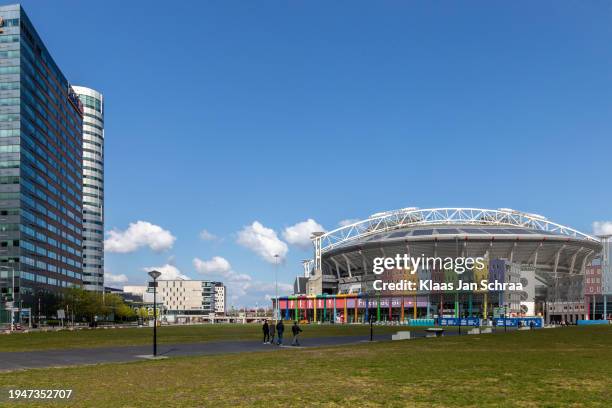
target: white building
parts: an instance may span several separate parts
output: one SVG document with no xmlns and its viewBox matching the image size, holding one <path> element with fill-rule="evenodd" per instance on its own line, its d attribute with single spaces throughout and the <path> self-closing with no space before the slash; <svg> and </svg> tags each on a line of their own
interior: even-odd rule
<svg viewBox="0 0 612 408">
<path fill-rule="evenodd" d="M 90 88 L 78 86 L 72 86 L 82 103 L 84 112 L 83 123 L 83 196 L 82 207 L 83 227 L 82 231 L 83 283 L 84 289 L 101 292 L 104 290 L 104 252 L 103 248 L 104 234 L 104 96 L 99 92 Z"/>
<path fill-rule="evenodd" d="M 147 290 L 147 286 L 142 286 L 128 285 L 123 287 L 123 289 L 124 293 L 128 293 L 130 294 L 144 296 Z"/>
<path fill-rule="evenodd" d="M 226 287 L 220 282 L 216 282 L 214 287 L 215 291 L 214 297 L 215 303 L 215 314 L 226 314 Z"/>
<path fill-rule="evenodd" d="M 214 285 L 212 281 L 198 280 L 159 280 L 157 291 L 158 302 L 162 303 L 168 314 L 182 315 L 186 314 L 199 315 L 214 313 L 215 309 L 214 302 Z"/>
<path fill-rule="evenodd" d="M 178 316 L 200 316 L 214 314 L 224 314 L 226 310 L 226 288 L 222 282 L 217 282 L 205 280 L 158 280 L 157 293 L 157 303 L 163 305 L 164 314 Z M 142 296 L 145 303 L 153 303 L 153 294 L 151 289 L 146 286 L 126 286 L 122 289 L 127 293 Z"/>
<path fill-rule="evenodd" d="M 226 286 L 221 282 L 217 282 L 205 280 L 182 280 L 159 280 L 157 290 L 158 302 L 163 303 L 166 314 L 185 315 L 224 314 L 226 311 Z"/>
</svg>

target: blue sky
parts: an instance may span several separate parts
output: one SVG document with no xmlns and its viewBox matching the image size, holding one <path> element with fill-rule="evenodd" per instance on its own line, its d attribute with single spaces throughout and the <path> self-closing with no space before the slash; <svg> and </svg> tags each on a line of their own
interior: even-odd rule
<svg viewBox="0 0 612 408">
<path fill-rule="evenodd" d="M 272 294 L 273 265 L 256 253 L 271 246 L 288 254 L 279 269 L 280 282 L 291 284 L 309 250 L 271 240 L 270 229 L 285 243 L 284 229 L 311 218 L 329 230 L 344 219 L 365 217 L 374 212 L 410 206 L 425 208 L 446 206 L 507 207 L 543 214 L 556 221 L 591 233 L 593 221 L 612 220 L 611 156 L 612 140 L 612 4 L 608 1 L 427 2 L 287 1 L 82 2 L 76 1 L 25 1 L 21 2 L 69 81 L 101 90 L 106 98 L 106 230 L 118 233 L 112 248 L 124 251 L 106 253 L 106 270 L 113 275 L 125 275 L 133 285 L 145 282 L 144 268 L 170 265 L 191 278 L 219 275 L 234 281 L 233 305 L 264 303 L 266 294 Z M 204 228 L 218 238 L 209 241 L 198 238 Z"/>
</svg>

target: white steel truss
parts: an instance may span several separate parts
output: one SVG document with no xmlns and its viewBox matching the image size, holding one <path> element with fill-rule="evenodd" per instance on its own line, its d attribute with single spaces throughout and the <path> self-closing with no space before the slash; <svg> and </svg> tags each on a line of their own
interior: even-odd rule
<svg viewBox="0 0 612 408">
<path fill-rule="evenodd" d="M 409 208 L 375 214 L 367 219 L 312 237 L 315 249 L 314 270 L 321 270 L 321 255 L 341 245 L 373 235 L 404 228 L 419 226 L 452 225 L 503 226 L 523 227 L 528 229 L 561 235 L 567 237 L 600 243 L 598 239 L 566 226 L 552 222 L 541 216 L 508 209 L 501 209 L 497 210 L 474 208 L 444 208 L 422 209 Z"/>
</svg>

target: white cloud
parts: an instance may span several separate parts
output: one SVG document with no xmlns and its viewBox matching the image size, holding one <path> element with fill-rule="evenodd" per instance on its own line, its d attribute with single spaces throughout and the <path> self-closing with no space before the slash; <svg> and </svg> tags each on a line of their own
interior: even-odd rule
<svg viewBox="0 0 612 408">
<path fill-rule="evenodd" d="M 215 241 L 219 239 L 218 236 L 212 233 L 205 229 L 204 229 L 200 232 L 199 236 L 201 240 L 206 241 Z"/>
<path fill-rule="evenodd" d="M 128 277 L 124 274 L 120 274 L 116 275 L 109 272 L 105 272 L 104 275 L 104 283 L 107 284 L 113 284 L 124 283 L 128 282 Z"/>
<path fill-rule="evenodd" d="M 154 270 L 161 272 L 161 276 L 157 279 L 164 280 L 175 280 L 177 279 L 190 280 L 191 278 L 183 274 L 176 266 L 169 264 L 165 264 L 165 265 L 153 267 L 147 267 L 143 269 L 147 272 Z"/>
<path fill-rule="evenodd" d="M 245 227 L 240 231 L 238 233 L 237 243 L 251 250 L 268 262 L 273 263 L 275 262 L 274 255 L 278 255 L 283 260 L 289 250 L 287 244 L 279 239 L 275 231 L 262 225 L 260 222 L 256 221 L 250 225 Z"/>
<path fill-rule="evenodd" d="M 194 266 L 197 271 L 203 274 L 218 274 L 223 275 L 231 271 L 231 266 L 229 262 L 224 258 L 219 256 L 215 256 L 210 260 L 204 261 L 196 257 L 193 261 Z"/>
<path fill-rule="evenodd" d="M 104 243 L 105 250 L 109 252 L 122 253 L 126 253 L 135 251 L 143 247 L 149 247 L 152 251 L 160 252 L 172 248 L 176 238 L 168 231 L 158 226 L 145 221 L 138 221 L 134 223 L 130 223 L 129 227 L 123 231 L 115 229 L 107 232 L 107 238 Z"/>
<path fill-rule="evenodd" d="M 196 271 L 204 275 L 221 277 L 227 281 L 249 281 L 252 279 L 250 275 L 238 273 L 232 270 L 231 264 L 223 257 L 216 256 L 208 260 L 202 260 L 199 258 L 193 258 L 193 264 Z"/>
<path fill-rule="evenodd" d="M 269 299 L 266 299 L 266 295 L 273 294 L 275 293 L 275 282 L 249 281 L 231 281 L 226 283 L 230 297 L 234 301 L 238 301 L 242 305 L 253 306 L 257 301 L 261 306 L 269 303 Z M 293 285 L 285 283 L 279 282 L 278 287 L 279 296 L 290 294 L 293 290 Z"/>
<path fill-rule="evenodd" d="M 253 290 L 261 292 L 271 292 L 275 291 L 275 282 L 266 282 L 256 281 L 251 284 L 250 287 Z M 293 285 L 285 283 L 278 282 L 279 295 L 283 295 L 293 291 Z"/>
<path fill-rule="evenodd" d="M 612 235 L 612 221 L 597 221 L 593 223 L 593 231 L 594 235 Z"/>
<path fill-rule="evenodd" d="M 325 231 L 325 229 L 313 219 L 309 219 L 286 228 L 283 232 L 283 237 L 288 243 L 296 246 L 302 249 L 309 249 L 312 245 L 310 238 L 312 233 L 318 231 Z"/>
<path fill-rule="evenodd" d="M 361 220 L 357 219 L 345 219 L 338 222 L 338 226 L 341 227 L 347 226 L 355 223 Z"/>
</svg>

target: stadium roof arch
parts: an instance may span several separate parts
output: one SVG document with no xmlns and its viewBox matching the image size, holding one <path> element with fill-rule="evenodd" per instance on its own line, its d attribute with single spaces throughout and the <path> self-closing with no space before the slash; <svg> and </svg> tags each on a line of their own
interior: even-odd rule
<svg viewBox="0 0 612 408">
<path fill-rule="evenodd" d="M 542 246 L 542 242 L 550 241 L 558 243 L 557 247 L 548 245 L 550 253 L 548 257 L 556 272 L 561 254 L 568 246 L 573 245 L 565 260 L 565 268 L 573 270 L 577 255 L 581 254 L 583 270 L 585 262 L 602 249 L 599 239 L 569 227 L 551 221 L 540 215 L 527 213 L 505 208 L 495 210 L 489 209 L 449 207 L 427 209 L 407 208 L 374 214 L 368 218 L 327 232 L 318 232 L 313 234 L 312 239 L 315 251 L 315 258 L 310 262 L 304 262 L 305 271 L 311 270 L 320 271 L 322 266 L 322 258 L 331 254 L 354 249 L 359 250 L 368 245 L 375 246 L 377 242 L 430 240 L 475 239 L 486 241 L 520 239 L 536 243 L 536 265 L 538 248 Z"/>
</svg>

